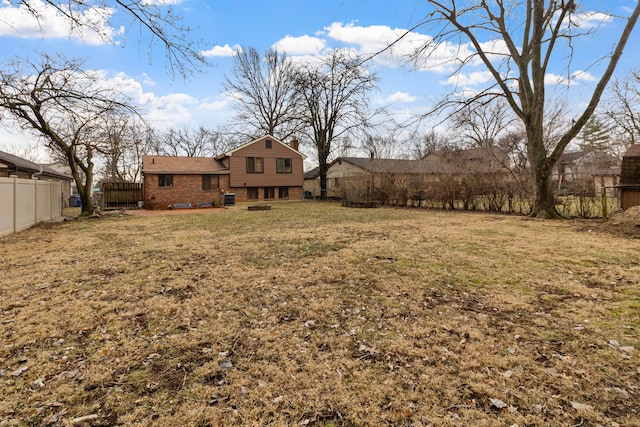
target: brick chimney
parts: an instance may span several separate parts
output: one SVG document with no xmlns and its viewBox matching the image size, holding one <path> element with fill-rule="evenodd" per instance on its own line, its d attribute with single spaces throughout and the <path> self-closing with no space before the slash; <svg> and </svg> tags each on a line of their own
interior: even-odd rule
<svg viewBox="0 0 640 427">
<path fill-rule="evenodd" d="M 295 150 L 298 151 L 299 149 L 299 142 L 297 138 L 293 138 L 290 143 L 290 147 Z"/>
</svg>

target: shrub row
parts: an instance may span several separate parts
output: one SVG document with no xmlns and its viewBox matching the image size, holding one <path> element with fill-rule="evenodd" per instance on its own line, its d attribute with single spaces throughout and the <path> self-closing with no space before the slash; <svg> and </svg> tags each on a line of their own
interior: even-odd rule
<svg viewBox="0 0 640 427">
<path fill-rule="evenodd" d="M 413 177 L 405 175 L 390 175 L 378 178 L 374 181 L 361 178 L 345 182 L 343 189 L 343 200 L 354 202 L 375 201 L 383 205 L 419 207 L 458 210 L 498 212 L 527 215 L 532 209 L 532 185 L 528 176 L 512 176 L 497 174 L 469 174 L 453 177 L 449 175 L 435 176 L 431 175 L 427 181 L 424 177 Z M 565 216 L 587 218 L 599 216 L 601 211 L 600 199 L 586 183 L 575 183 L 556 197 L 558 211 Z"/>
</svg>

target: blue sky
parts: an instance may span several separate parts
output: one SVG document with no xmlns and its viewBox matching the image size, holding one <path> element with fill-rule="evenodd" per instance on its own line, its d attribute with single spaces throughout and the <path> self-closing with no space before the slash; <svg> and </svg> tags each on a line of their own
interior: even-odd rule
<svg viewBox="0 0 640 427">
<path fill-rule="evenodd" d="M 52 15 L 38 25 L 6 0 L 0 0 L 0 61 L 5 61 L 16 55 L 27 56 L 37 52 L 61 52 L 70 57 L 85 59 L 87 68 L 103 70 L 104 78 L 119 80 L 128 93 L 146 105 L 149 120 L 157 127 L 205 126 L 214 128 L 227 122 L 232 116 L 230 96 L 223 91 L 224 74 L 230 75 L 233 51 L 242 46 L 251 46 L 262 52 L 271 47 L 276 47 L 299 59 L 309 56 L 320 55 L 332 48 L 352 48 L 363 54 L 377 51 L 422 20 L 430 11 L 423 0 L 335 0 L 313 1 L 273 0 L 269 2 L 252 0 L 167 0 L 184 19 L 183 23 L 194 28 L 192 36 L 203 41 L 202 48 L 213 66 L 185 81 L 172 77 L 166 67 L 162 52 L 158 49 L 150 59 L 147 53 L 147 43 L 138 41 L 138 28 L 133 26 L 123 37 L 121 26 L 124 22 L 116 12 L 110 21 L 104 23 L 105 31 L 111 35 L 112 43 L 106 43 L 91 34 L 70 34 L 64 22 Z M 412 33 L 393 53 L 378 56 L 367 65 L 381 78 L 372 102 L 378 106 L 387 106 L 398 119 L 406 113 L 426 111 L 442 94 L 458 90 L 480 90 L 487 81 L 487 75 L 482 67 L 470 67 L 453 81 L 450 68 L 430 62 L 419 70 L 402 62 L 401 53 L 409 51 L 411 44 L 427 40 L 433 28 L 421 27 Z M 591 15 L 591 22 L 599 26 L 597 36 L 589 36 L 574 44 L 575 52 L 570 71 L 560 55 L 548 78 L 550 89 L 555 89 L 573 105 L 580 105 L 602 71 L 602 64 L 596 60 L 609 53 L 620 32 L 624 21 L 604 19 L 599 15 Z M 616 74 L 620 77 L 640 65 L 640 29 L 635 29 Z M 627 16 L 637 0 L 616 0 L 608 2 L 594 0 L 582 2 L 579 12 L 589 12 L 604 7 L 614 14 Z M 0 147 L 23 143 L 27 138 L 0 129 Z M 445 54 L 451 55 L 468 47 L 452 45 Z M 579 71 L 569 86 L 563 77 Z M 45 7 L 39 0 L 31 0 L 32 6 Z"/>
</svg>

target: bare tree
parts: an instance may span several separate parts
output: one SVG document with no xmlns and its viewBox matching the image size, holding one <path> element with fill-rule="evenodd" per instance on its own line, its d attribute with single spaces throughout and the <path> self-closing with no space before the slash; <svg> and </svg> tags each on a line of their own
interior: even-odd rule
<svg viewBox="0 0 640 427">
<path fill-rule="evenodd" d="M 441 154 L 458 150 L 461 148 L 452 139 L 440 133 L 434 129 L 424 132 L 410 138 L 408 144 L 410 147 L 410 157 L 416 159 L 424 159 L 430 155 L 435 154 Z"/>
<path fill-rule="evenodd" d="M 124 26 L 129 29 L 138 28 L 138 33 L 142 43 L 148 42 L 150 55 L 156 43 L 163 47 L 168 69 L 184 78 L 190 76 L 194 70 L 198 70 L 207 65 L 207 61 L 198 48 L 198 44 L 190 38 L 192 29 L 181 24 L 181 19 L 174 9 L 169 1 L 127 0 L 68 0 L 64 1 L 42 0 L 42 2 L 30 0 L 7 0 L 10 4 L 21 7 L 39 21 L 46 20 L 45 12 L 41 8 L 42 4 L 53 9 L 68 20 L 72 32 L 86 30 L 93 32 L 107 42 L 112 42 L 110 34 L 105 33 L 103 25 L 111 21 L 114 15 L 114 11 L 119 11 L 129 18 L 129 24 Z"/>
<path fill-rule="evenodd" d="M 464 145 L 472 147 L 494 147 L 499 134 L 507 129 L 514 119 L 512 112 L 508 105 L 502 97 L 497 97 L 482 100 L 478 99 L 464 104 L 451 118 L 452 126 L 459 134 Z"/>
<path fill-rule="evenodd" d="M 505 132 L 497 139 L 496 146 L 502 149 L 507 155 L 509 163 L 504 165 L 514 178 L 520 183 L 522 177 L 530 172 L 529 171 L 526 147 L 526 132 L 521 128 L 514 128 Z"/>
<path fill-rule="evenodd" d="M 14 155 L 23 159 L 25 159 L 35 163 L 42 163 L 41 154 L 38 149 L 37 143 L 29 145 L 26 144 L 17 146 L 10 146 L 0 145 L 0 150 Z"/>
<path fill-rule="evenodd" d="M 84 214 L 89 213 L 92 206 L 92 187 L 94 175 L 95 156 L 100 152 L 98 145 L 103 144 L 103 118 L 107 116 L 135 114 L 135 110 L 125 96 L 118 92 L 117 88 L 108 86 L 105 82 L 99 82 L 94 74 L 83 71 L 81 62 L 58 57 L 43 56 L 39 63 L 22 60 L 16 60 L 0 71 L 0 109 L 21 128 L 42 138 L 50 150 L 65 160 L 69 167 L 81 197 Z"/>
<path fill-rule="evenodd" d="M 139 182 L 141 178 L 141 166 L 142 156 L 151 150 L 152 141 L 149 128 L 141 121 L 129 116 L 108 116 L 103 118 L 102 138 L 105 142 L 105 146 L 99 145 L 98 149 L 106 161 L 101 176 L 103 180 L 126 182 Z"/>
<path fill-rule="evenodd" d="M 617 139 L 621 141 L 623 146 L 640 143 L 640 68 L 632 71 L 626 78 L 614 80 L 611 89 L 611 95 L 604 107 L 603 115 L 612 122 L 622 135 Z"/>
<path fill-rule="evenodd" d="M 164 132 L 155 132 L 155 136 L 156 142 L 153 151 L 161 155 L 195 157 L 202 157 L 213 156 L 224 152 L 231 148 L 233 144 L 230 139 L 224 137 L 220 131 L 208 129 L 202 126 L 195 129 L 185 126 L 179 129 L 170 128 Z"/>
<path fill-rule="evenodd" d="M 363 67 L 361 59 L 342 50 L 335 50 L 319 63 L 307 63 L 300 66 L 295 72 L 295 83 L 304 108 L 301 118 L 304 126 L 302 133 L 315 147 L 317 152 L 321 193 L 321 199 L 327 199 L 327 184 L 326 177 L 329 159 L 335 142 L 339 141 L 357 129 L 364 129 L 371 124 L 370 120 L 381 111 L 370 111 L 368 95 L 375 86 L 378 77 Z"/>
<path fill-rule="evenodd" d="M 573 39 L 591 31 L 580 27 L 578 5 L 575 0 L 479 1 L 470 2 L 454 0 L 427 0 L 434 10 L 423 23 L 442 24 L 433 41 L 417 49 L 416 59 L 421 60 L 426 55 L 436 55 L 439 48 L 453 39 L 467 39 L 474 50 L 469 56 L 461 59 L 458 71 L 474 60 L 479 60 L 490 73 L 494 80 L 492 85 L 471 99 L 475 100 L 490 96 L 503 96 L 510 107 L 523 124 L 527 137 L 527 152 L 534 189 L 534 197 L 531 216 L 558 217 L 551 182 L 552 169 L 567 146 L 579 132 L 594 112 L 606 87 L 617 65 L 640 13 L 640 1 L 636 3 L 613 50 L 609 53 L 606 67 L 592 92 L 587 105 L 560 137 L 550 151 L 545 145 L 544 135 L 545 125 L 545 109 L 548 103 L 545 80 L 551 59 L 563 39 L 570 48 L 565 57 L 569 67 L 573 51 L 571 49 Z M 501 42 L 484 43 L 483 39 L 488 36 Z M 441 105 L 449 105 L 456 100 L 451 99 Z"/>
<path fill-rule="evenodd" d="M 286 54 L 270 48 L 262 59 L 255 48 L 249 47 L 237 51 L 233 61 L 232 76 L 227 76 L 225 82 L 225 89 L 233 94 L 236 100 L 234 106 L 236 113 L 234 120 L 238 125 L 236 131 L 246 137 L 253 138 L 269 134 L 284 141 L 295 135 L 300 126 L 299 104 L 292 75 L 293 69 L 293 64 Z"/>
<path fill-rule="evenodd" d="M 360 149 L 366 152 L 373 158 L 391 158 L 395 156 L 398 147 L 398 143 L 396 139 L 392 134 L 382 135 L 372 135 L 366 132 L 361 144 Z"/>
</svg>

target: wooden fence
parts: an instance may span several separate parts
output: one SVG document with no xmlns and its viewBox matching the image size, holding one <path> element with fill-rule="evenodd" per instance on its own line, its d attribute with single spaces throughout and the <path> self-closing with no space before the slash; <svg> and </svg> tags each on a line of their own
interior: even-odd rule
<svg viewBox="0 0 640 427">
<path fill-rule="evenodd" d="M 102 195 L 103 199 L 101 205 L 101 209 L 119 209 L 130 208 L 139 206 L 139 201 L 143 201 L 143 185 L 140 183 L 116 182 L 103 182 L 101 188 Z"/>
<path fill-rule="evenodd" d="M 31 179 L 11 178 L 0 177 L 0 237 L 24 230 L 38 223 L 52 219 L 63 215 L 63 186 L 62 182 Z"/>
</svg>

